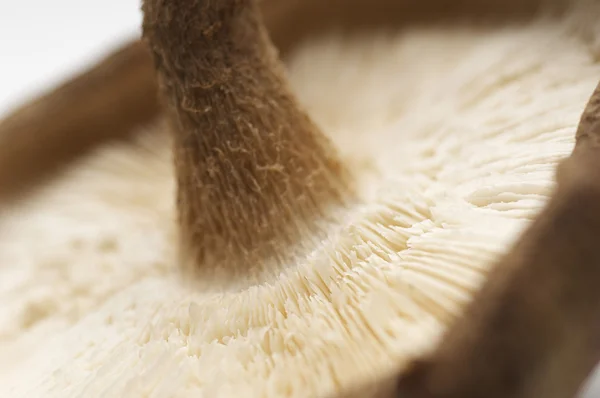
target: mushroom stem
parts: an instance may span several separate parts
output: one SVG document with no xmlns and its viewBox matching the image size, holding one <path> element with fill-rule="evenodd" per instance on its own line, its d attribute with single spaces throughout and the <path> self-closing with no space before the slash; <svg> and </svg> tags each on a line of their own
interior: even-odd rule
<svg viewBox="0 0 600 398">
<path fill-rule="evenodd" d="M 600 252 L 598 248 L 600 230 L 600 85 L 585 110 L 577 133 L 578 143 L 573 154 L 560 165 L 557 175 L 558 186 L 549 203 L 512 249 L 492 271 L 482 289 L 473 299 L 472 303 L 450 329 L 440 345 L 431 356 L 417 362 L 402 375 L 399 384 L 400 395 L 409 398 L 509 397 L 518 398 L 572 398 L 600 359 L 598 336 L 600 332 Z"/>
<path fill-rule="evenodd" d="M 143 33 L 153 53 L 174 134 L 179 217 L 184 268 L 201 276 L 204 281 L 226 280 L 230 285 L 235 275 L 243 275 L 246 282 L 254 283 L 266 270 L 279 271 L 294 256 L 312 249 L 311 241 L 324 237 L 324 226 L 344 204 L 349 193 L 349 177 L 326 138 L 299 107 L 285 82 L 283 69 L 269 40 L 255 0 L 146 0 L 143 5 L 144 16 Z"/>
</svg>

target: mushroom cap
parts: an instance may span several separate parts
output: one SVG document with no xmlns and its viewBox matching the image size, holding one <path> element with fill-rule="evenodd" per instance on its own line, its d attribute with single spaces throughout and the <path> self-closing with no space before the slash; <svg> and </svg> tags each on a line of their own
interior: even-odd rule
<svg viewBox="0 0 600 398">
<path fill-rule="evenodd" d="M 289 61 L 289 78 L 301 102 L 333 141 L 357 176 L 361 203 L 349 208 L 310 254 L 259 284 L 198 291 L 182 281 L 178 273 L 173 175 L 169 139 L 161 122 L 142 133 L 137 142 L 103 147 L 32 197 L 0 212 L 0 396 L 21 397 L 141 397 L 304 397 L 331 394 L 401 367 L 414 357 L 434 347 L 447 322 L 467 303 L 489 268 L 545 203 L 553 185 L 555 165 L 572 151 L 578 118 L 600 74 L 598 46 L 600 31 L 592 29 L 600 11 L 581 2 L 566 18 L 507 28 L 469 26 L 413 28 L 396 35 L 373 34 L 357 38 L 329 36 L 310 42 Z"/>
</svg>

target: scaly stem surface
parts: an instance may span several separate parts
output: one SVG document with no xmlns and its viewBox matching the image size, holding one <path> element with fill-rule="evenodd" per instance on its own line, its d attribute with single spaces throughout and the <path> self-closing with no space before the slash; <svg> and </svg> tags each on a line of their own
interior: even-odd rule
<svg viewBox="0 0 600 398">
<path fill-rule="evenodd" d="M 333 215 L 333 210 L 343 205 L 348 194 L 348 176 L 327 140 L 297 104 L 286 84 L 281 64 L 265 30 L 255 0 L 145 0 L 143 33 L 152 50 L 175 136 L 175 152 L 182 248 L 187 269 L 200 273 L 204 280 L 227 280 L 231 284 L 233 275 L 241 275 L 252 281 L 266 270 L 279 271 L 296 255 L 311 249 L 313 242 L 323 237 L 324 225 Z"/>
</svg>

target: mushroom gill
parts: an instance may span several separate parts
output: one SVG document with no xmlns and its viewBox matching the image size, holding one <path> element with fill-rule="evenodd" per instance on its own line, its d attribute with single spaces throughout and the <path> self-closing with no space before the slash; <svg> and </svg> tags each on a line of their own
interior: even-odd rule
<svg viewBox="0 0 600 398">
<path fill-rule="evenodd" d="M 428 356 L 412 365 L 398 383 L 400 395 L 413 398 L 434 397 L 454 398 L 465 397 L 576 397 L 586 379 L 600 361 L 600 348 L 597 343 L 600 308 L 600 292 L 596 284 L 600 277 L 600 252 L 597 245 L 600 232 L 600 119 L 600 85 L 599 84 L 582 115 L 577 131 L 577 143 L 572 154 L 558 165 L 557 185 L 545 207 L 507 253 L 501 258 L 488 275 L 487 280 L 461 315 L 449 329 L 440 345 Z"/>
<path fill-rule="evenodd" d="M 598 4 L 576 0 L 549 19 L 530 14 L 545 1 L 489 1 L 494 7 L 524 9 L 530 18 L 512 25 L 492 23 L 414 24 L 392 33 L 331 34 L 290 50 L 285 44 L 296 39 L 298 26 L 268 19 L 300 2 L 281 3 L 261 20 L 255 0 L 145 0 L 143 29 L 159 77 L 164 107 L 155 110 L 129 142 L 112 143 L 77 161 L 64 173 L 18 203 L 0 208 L 0 265 L 0 348 L 0 397 L 46 397 L 388 397 L 404 393 L 408 398 L 507 397 L 566 398 L 577 388 L 597 358 L 594 349 L 597 255 L 594 251 L 597 156 L 585 146 L 595 141 L 597 93 L 581 120 L 577 148 L 561 166 L 555 187 L 555 167 L 572 153 L 578 120 L 600 73 L 596 51 Z M 480 0 L 431 0 L 450 16 L 452 7 L 489 12 Z M 263 26 L 286 53 L 287 71 L 283 69 Z M 428 10 L 395 5 L 422 23 Z M 305 4 L 331 16 L 336 11 L 309 1 Z"/>
</svg>

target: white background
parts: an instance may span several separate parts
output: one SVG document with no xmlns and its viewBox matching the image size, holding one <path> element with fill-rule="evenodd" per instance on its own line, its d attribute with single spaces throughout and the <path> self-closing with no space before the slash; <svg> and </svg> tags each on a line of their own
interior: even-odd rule
<svg viewBox="0 0 600 398">
<path fill-rule="evenodd" d="M 141 18 L 140 8 L 141 0 L 0 0 L 0 117 L 14 107 L 42 91 L 49 88 L 83 67 L 100 58 L 114 47 L 132 37 L 138 35 Z M 585 398 L 600 398 L 600 378 L 597 374 L 592 382 L 593 386 Z"/>
<path fill-rule="evenodd" d="M 13 107 L 45 88 L 51 88 L 53 84 L 103 55 L 103 51 L 107 51 L 134 35 L 138 35 L 141 18 L 140 0 L 0 0 L 0 117 Z"/>
</svg>

